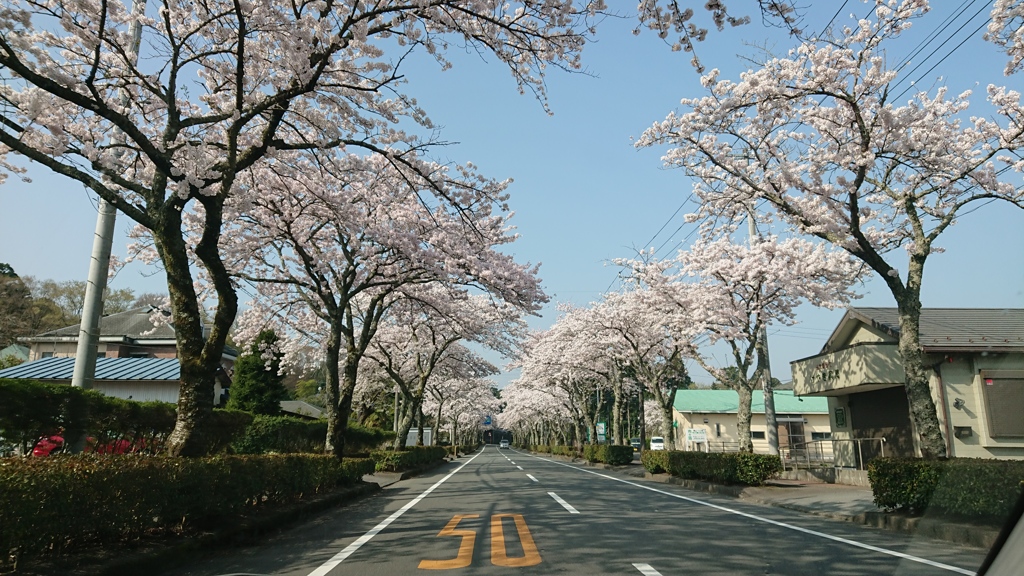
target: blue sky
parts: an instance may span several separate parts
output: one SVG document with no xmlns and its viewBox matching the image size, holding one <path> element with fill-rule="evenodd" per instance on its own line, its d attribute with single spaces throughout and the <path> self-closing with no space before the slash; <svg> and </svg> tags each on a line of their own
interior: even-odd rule
<svg viewBox="0 0 1024 576">
<path fill-rule="evenodd" d="M 511 76 L 500 64 L 472 53 L 450 53 L 454 68 L 445 72 L 423 54 L 406 62 L 407 92 L 415 97 L 441 130 L 442 139 L 456 143 L 436 153 L 441 160 L 475 163 L 488 177 L 514 178 L 511 203 L 521 238 L 511 249 L 521 261 L 542 262 L 541 275 L 552 303 L 530 326 L 543 329 L 555 320 L 554 303 L 566 300 L 584 306 L 614 284 L 617 270 L 609 260 L 634 255 L 636 248 L 664 246 L 658 255 L 665 255 L 693 230 L 681 218 L 693 207 L 684 207 L 674 219 L 668 220 L 691 191 L 691 183 L 681 172 L 661 169 L 661 150 L 635 150 L 630 139 L 677 107 L 679 99 L 704 93 L 685 53 L 674 53 L 651 33 L 632 35 L 634 19 L 602 21 L 595 41 L 583 51 L 587 74 L 567 74 L 553 69 L 548 78 L 551 117 L 532 96 L 518 94 Z M 19 274 L 60 280 L 85 278 L 95 222 L 94 200 L 77 184 L 34 168 L 30 185 L 11 177 L 0 189 L 0 262 L 9 262 Z M 940 241 L 948 252 L 931 257 L 927 266 L 923 299 L 926 307 L 1024 307 L 1024 211 L 995 203 L 964 217 Z M 1005 57 L 981 39 L 978 33 L 917 83 L 929 87 L 941 80 L 955 92 L 972 87 L 978 96 L 989 82 L 1021 88 L 1021 77 L 1005 78 L 1002 73 Z M 727 79 L 748 66 L 736 55 L 754 55 L 753 42 L 783 54 L 793 43 L 781 30 L 763 27 L 755 14 L 751 25 L 712 34 L 697 50 L 708 68 L 719 67 Z M 843 313 L 803 307 L 798 314 L 799 325 L 770 331 L 774 375 L 789 379 L 789 361 L 816 353 Z M 955 8 L 951 2 L 933 2 L 935 8 L 891 49 L 890 60 L 901 60 Z M 165 291 L 160 272 L 130 266 L 115 279 L 113 286 L 150 292 Z M 894 302 L 882 282 L 873 280 L 862 287 L 858 306 L 893 306 Z M 818 2 L 805 10 L 807 30 L 820 29 L 835 13 L 837 2 Z M 985 11 L 913 75 L 914 80 L 984 20 Z M 114 252 L 123 256 L 130 221 L 121 216 Z M 852 10 L 863 16 L 868 8 L 853 0 L 836 21 L 842 23 Z M 974 8 L 943 33 L 943 39 L 975 12 Z M 733 10 L 748 9 L 750 3 L 732 2 Z M 699 8 L 696 17 L 708 22 Z"/>
</svg>

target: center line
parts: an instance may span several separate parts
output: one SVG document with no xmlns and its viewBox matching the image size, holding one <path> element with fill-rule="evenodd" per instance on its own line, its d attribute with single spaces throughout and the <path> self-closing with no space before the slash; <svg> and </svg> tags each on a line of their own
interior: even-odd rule
<svg viewBox="0 0 1024 576">
<path fill-rule="evenodd" d="M 518 469 L 522 471 L 524 469 L 520 466 L 516 466 Z"/>
<path fill-rule="evenodd" d="M 648 564 L 640 563 L 633 563 L 633 566 L 639 570 L 642 575 L 647 576 L 662 576 L 661 573 L 656 570 Z"/>
<path fill-rule="evenodd" d="M 553 499 L 564 507 L 569 513 L 574 514 L 580 514 L 576 509 L 561 498 L 554 492 L 547 492 Z"/>
<path fill-rule="evenodd" d="M 529 474 L 526 475 L 531 479 L 531 480 L 535 482 L 539 482 L 533 475 Z"/>
</svg>

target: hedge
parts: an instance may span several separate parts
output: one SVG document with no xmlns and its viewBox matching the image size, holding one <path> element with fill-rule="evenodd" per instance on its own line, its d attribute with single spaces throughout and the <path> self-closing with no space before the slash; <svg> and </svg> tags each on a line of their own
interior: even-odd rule
<svg viewBox="0 0 1024 576">
<path fill-rule="evenodd" d="M 454 458 L 457 458 L 459 454 L 469 454 L 477 450 L 480 446 L 479 442 L 474 444 L 454 445 L 449 445 L 444 447 L 447 452 L 447 454 Z"/>
<path fill-rule="evenodd" d="M 151 530 L 184 531 L 248 509 L 290 501 L 352 483 L 374 469 L 372 460 L 349 460 L 339 463 L 335 457 L 324 455 L 227 456 L 200 458 L 175 458 L 139 455 L 111 456 L 85 454 L 56 456 L 49 458 L 0 458 L 0 551 L 16 550 L 16 556 L 65 551 L 107 539 L 131 539 Z"/>
<path fill-rule="evenodd" d="M 580 457 L 582 453 L 573 446 L 559 445 L 533 445 L 531 448 L 532 451 L 542 453 L 548 453 L 557 455 L 561 455 L 573 457 Z"/>
<path fill-rule="evenodd" d="M 631 446 L 607 445 L 586 445 L 584 448 L 584 458 L 590 462 L 601 462 L 614 465 L 624 465 L 632 462 L 634 453 Z"/>
<path fill-rule="evenodd" d="M 408 470 L 437 461 L 445 458 L 448 453 L 446 447 L 436 446 L 412 446 L 402 450 L 378 450 L 370 452 L 370 457 L 375 463 L 375 470 L 396 472 Z"/>
<path fill-rule="evenodd" d="M 667 472 L 682 478 L 702 480 L 729 484 L 760 485 L 781 471 L 781 462 L 778 456 L 744 453 L 709 453 L 689 451 L 654 451 L 648 450 L 643 452 L 641 460 L 646 470 L 652 473 Z"/>
<path fill-rule="evenodd" d="M 1024 462 L 1015 460 L 970 459 L 931 460 L 887 457 L 873 459 L 868 465 L 868 476 L 876 505 L 883 509 L 920 513 L 927 510 L 950 515 L 1000 522 L 1011 510 L 1020 496 L 1024 482 Z"/>
<path fill-rule="evenodd" d="M 240 437 L 231 444 L 232 451 L 239 454 L 296 453 L 323 453 L 327 431 L 327 422 L 323 420 L 309 420 L 286 416 L 255 415 Z"/>
</svg>

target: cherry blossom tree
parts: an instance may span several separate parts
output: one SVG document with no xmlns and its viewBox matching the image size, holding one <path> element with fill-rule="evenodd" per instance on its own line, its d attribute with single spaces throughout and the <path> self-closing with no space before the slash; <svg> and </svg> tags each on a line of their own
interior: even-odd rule
<svg viewBox="0 0 1024 576">
<path fill-rule="evenodd" d="M 924 0 L 878 3 L 874 15 L 832 39 L 804 42 L 785 57 L 772 59 L 740 76 L 739 81 L 720 80 L 715 70 L 702 79 L 710 94 L 681 100 L 683 109 L 646 130 L 637 146 L 670 146 L 663 159 L 667 166 L 681 168 L 696 180 L 694 190 L 703 214 L 734 218 L 756 202 L 765 202 L 798 232 L 824 239 L 861 261 L 883 279 L 898 304 L 900 329 L 899 350 L 906 376 L 905 386 L 912 418 L 926 456 L 943 456 L 945 450 L 919 337 L 920 299 L 925 264 L 931 253 L 940 251 L 939 236 L 977 203 L 993 198 L 1024 207 L 1024 192 L 1002 177 L 1008 171 L 1024 171 L 1018 152 L 1024 145 L 1024 121 L 1019 92 L 990 84 L 986 90 L 992 116 L 966 118 L 971 92 L 951 96 L 944 86 L 930 94 L 921 90 L 905 103 L 893 102 L 891 91 L 899 71 L 887 67 L 884 56 L 886 42 L 897 36 L 928 8 Z M 901 264 L 900 247 L 910 258 Z"/>
<path fill-rule="evenodd" d="M 545 299 L 534 267 L 520 264 L 495 249 L 516 239 L 508 224 L 506 184 L 481 178 L 468 167 L 457 168 L 452 175 L 447 167 L 421 162 L 416 170 L 400 170 L 385 156 L 358 157 L 349 155 L 339 158 L 273 163 L 246 182 L 247 188 L 231 205 L 232 225 L 224 236 L 224 250 L 233 274 L 255 286 L 257 303 L 247 314 L 238 338 L 242 340 L 270 321 L 288 325 L 282 333 L 290 336 L 297 351 L 319 346 L 327 374 L 328 451 L 341 457 L 345 430 L 361 362 L 390 307 L 405 299 L 432 304 L 435 310 L 449 310 L 454 303 L 464 301 L 470 291 L 488 295 L 490 309 L 532 314 Z M 496 322 L 476 333 L 480 335 L 513 326 L 507 322 Z M 423 286 L 434 283 L 435 296 Z M 509 335 L 493 335 L 494 343 Z M 431 173 L 429 180 L 417 175 Z"/>
<path fill-rule="evenodd" d="M 996 0 L 991 13 L 991 18 L 986 37 L 1005 49 L 1009 58 L 1005 71 L 1006 76 L 1020 71 L 1024 66 L 1024 3 L 1020 0 Z"/>
<path fill-rule="evenodd" d="M 439 372 L 446 378 L 482 378 L 498 373 L 495 367 L 460 343 L 464 341 L 473 341 L 504 352 L 513 344 L 517 334 L 525 331 L 516 309 L 498 307 L 483 295 L 471 296 L 450 291 L 439 285 L 425 285 L 407 295 L 392 308 L 371 344 L 366 357 L 374 362 L 398 387 L 401 398 L 395 449 L 403 449 L 414 420 L 419 422 L 420 435 L 417 443 L 422 444 L 423 405 L 431 379 Z"/>
<path fill-rule="evenodd" d="M 80 183 L 151 232 L 168 284 L 181 368 L 178 422 L 168 442 L 171 454 L 192 455 L 204 452 L 203 425 L 212 407 L 212 389 L 227 334 L 237 312 L 237 298 L 219 248 L 226 202 L 238 191 L 238 183 L 277 152 L 342 148 L 380 152 L 395 161 L 426 143 L 398 129 L 400 123 L 431 129 L 430 120 L 400 88 L 403 57 L 413 50 L 427 50 L 444 68 L 450 42 L 493 55 L 509 69 L 518 87 L 544 97 L 544 72 L 549 67 L 578 70 L 580 53 L 601 3 L 544 0 L 525 2 L 418 0 L 306 2 L 160 0 L 151 10 L 140 0 L 131 11 L 124 3 L 98 0 L 8 1 L 0 9 L 0 69 L 9 80 L 0 88 L 0 169 L 8 173 L 23 173 L 15 157 L 27 159 Z M 202 207 L 202 233 L 194 252 L 217 294 L 215 314 L 204 332 L 181 219 L 195 206 Z M 129 30 L 138 25 L 143 49 L 136 63 L 137 40 Z"/>
<path fill-rule="evenodd" d="M 679 323 L 707 337 L 707 344 L 726 343 L 732 360 L 732 366 L 716 366 L 705 354 L 693 349 L 691 356 L 722 385 L 737 391 L 739 400 L 737 415 L 739 449 L 748 452 L 753 450 L 750 432 L 752 394 L 766 368 L 757 352 L 762 329 L 772 324 L 792 325 L 795 321 L 795 308 L 804 302 L 830 309 L 843 306 L 856 296 L 852 289 L 861 272 L 861 267 L 845 252 L 827 249 L 825 245 L 800 238 L 782 239 L 769 235 L 746 243 L 737 243 L 731 238 L 701 239 L 669 261 L 625 261 L 634 268 L 635 280 L 648 288 L 646 302 L 640 305 L 663 317 L 666 323 Z"/>
</svg>

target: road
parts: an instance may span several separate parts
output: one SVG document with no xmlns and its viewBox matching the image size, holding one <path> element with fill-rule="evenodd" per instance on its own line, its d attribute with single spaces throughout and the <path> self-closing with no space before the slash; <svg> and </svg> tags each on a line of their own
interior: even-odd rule
<svg viewBox="0 0 1024 576">
<path fill-rule="evenodd" d="M 169 573 L 191 576 L 260 575 L 314 576 L 430 574 L 562 574 L 591 576 L 597 574 L 671 575 L 684 574 L 873 574 L 970 574 L 982 563 L 983 551 L 822 519 L 780 509 L 748 504 L 732 498 L 712 496 L 621 474 L 489 446 L 474 454 L 443 466 L 426 475 L 394 484 L 375 496 L 326 513 L 250 547 L 224 549 Z"/>
</svg>

